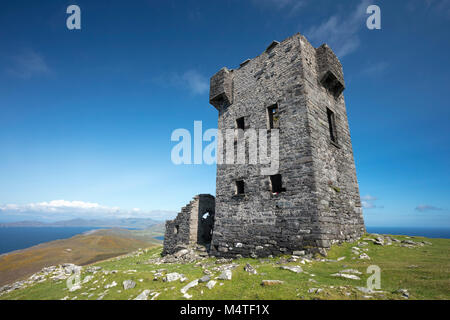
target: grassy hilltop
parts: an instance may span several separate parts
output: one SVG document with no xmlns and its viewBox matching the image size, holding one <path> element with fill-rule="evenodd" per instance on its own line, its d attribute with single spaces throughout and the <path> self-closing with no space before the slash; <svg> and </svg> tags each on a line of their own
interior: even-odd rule
<svg viewBox="0 0 450 320">
<path fill-rule="evenodd" d="M 333 246 L 326 257 L 317 256 L 310 259 L 288 256 L 257 259 L 243 258 L 230 261 L 207 257 L 188 263 L 160 263 L 161 246 L 153 247 L 124 256 L 93 264 L 90 268 L 85 266 L 81 274 L 81 288 L 72 292 L 67 288 L 65 280 L 50 280 L 51 274 L 43 276 L 38 283 L 0 295 L 0 299 L 105 299 L 134 299 L 139 295 L 145 299 L 204 299 L 379 299 L 450 299 L 450 239 L 430 239 L 419 237 L 393 236 L 385 237 L 390 243 L 376 244 L 377 235 L 366 235 L 360 241 Z M 371 275 L 365 272 L 370 265 L 378 265 L 381 270 L 381 289 L 370 293 L 364 289 L 367 278 Z M 210 290 L 207 286 L 209 278 L 187 290 L 185 295 L 180 290 L 188 284 L 207 275 L 216 283 Z M 162 281 L 168 273 L 182 274 L 186 279 L 170 281 Z M 226 269 L 231 270 L 232 280 L 221 280 L 216 278 Z M 261 285 L 263 280 L 278 280 L 283 282 L 265 287 Z M 135 286 L 125 290 L 122 283 L 127 280 L 132 280 Z M 257 274 L 251 274 L 243 268 L 248 264 L 256 269 Z M 332 275 L 340 272 L 355 279 Z M 293 267 L 300 266 L 301 270 Z"/>
</svg>

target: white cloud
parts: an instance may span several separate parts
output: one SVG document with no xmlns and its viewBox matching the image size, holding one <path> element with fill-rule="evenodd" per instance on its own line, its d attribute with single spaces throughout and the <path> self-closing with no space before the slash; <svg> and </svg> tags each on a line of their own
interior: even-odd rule
<svg viewBox="0 0 450 320">
<path fill-rule="evenodd" d="M 366 209 L 372 209 L 376 207 L 374 204 L 368 201 L 361 201 L 362 207 Z"/>
<path fill-rule="evenodd" d="M 31 203 L 22 205 L 12 204 L 0 205 L 0 216 L 7 216 L 26 217 L 55 220 L 63 220 L 75 218 L 95 219 L 134 218 L 150 218 L 158 220 L 164 220 L 173 217 L 177 213 L 170 211 L 161 211 L 157 210 L 151 211 L 144 211 L 138 208 L 134 208 L 130 210 L 124 209 L 117 207 L 110 207 L 91 202 L 59 200 L 53 200 L 48 202 Z"/>
<path fill-rule="evenodd" d="M 182 73 L 172 73 L 164 75 L 160 75 L 159 77 L 156 77 L 152 80 L 157 84 L 164 87 L 175 87 L 184 89 L 189 90 L 192 94 L 197 95 L 204 94 L 208 92 L 209 88 L 209 79 L 205 76 L 196 70 L 192 69 Z"/>
<path fill-rule="evenodd" d="M 209 83 L 208 79 L 195 70 L 189 70 L 182 75 L 181 78 L 186 86 L 190 89 L 192 93 L 197 94 L 203 94 L 207 92 L 209 88 Z"/>
<path fill-rule="evenodd" d="M 341 14 L 337 14 L 332 16 L 320 25 L 312 27 L 306 31 L 305 35 L 318 45 L 319 45 L 325 42 L 333 49 L 337 56 L 341 58 L 355 51 L 360 46 L 360 39 L 358 35 L 359 31 L 367 27 L 365 22 L 367 16 L 366 11 L 367 7 L 371 4 L 370 0 L 362 0 L 360 4 L 349 15 Z"/>
<path fill-rule="evenodd" d="M 448 0 L 426 0 L 425 2 L 426 8 L 431 10 L 435 13 L 437 13 L 442 14 L 448 18 L 450 17 L 450 1 Z"/>
<path fill-rule="evenodd" d="M 384 208 L 383 206 L 379 206 L 374 203 L 374 202 L 378 200 L 378 198 L 374 196 L 370 195 L 366 195 L 361 197 L 361 204 L 364 209 L 373 209 L 377 208 L 379 209 Z"/>
<path fill-rule="evenodd" d="M 420 204 L 422 205 L 418 205 L 415 209 L 417 211 L 423 212 L 434 211 L 441 211 L 444 209 L 437 207 L 436 207 L 432 205 L 424 204 Z"/>
<path fill-rule="evenodd" d="M 381 61 L 382 62 L 371 63 L 369 66 L 362 70 L 362 73 L 371 76 L 376 76 L 382 74 L 387 70 L 389 65 L 388 64 L 387 62 Z"/>
<path fill-rule="evenodd" d="M 252 0 L 252 3 L 256 6 L 268 8 L 284 9 L 288 9 L 292 12 L 296 11 L 307 4 L 307 0 Z"/>
<path fill-rule="evenodd" d="M 377 200 L 377 198 L 373 196 L 369 195 L 365 195 L 367 196 L 363 196 L 362 195 L 361 200 L 369 201 L 373 201 Z"/>
<path fill-rule="evenodd" d="M 43 56 L 31 50 L 28 50 L 12 57 L 11 58 L 10 65 L 6 71 L 10 74 L 16 77 L 23 79 L 29 79 L 36 76 L 49 74 L 51 71 L 45 60 Z"/>
</svg>

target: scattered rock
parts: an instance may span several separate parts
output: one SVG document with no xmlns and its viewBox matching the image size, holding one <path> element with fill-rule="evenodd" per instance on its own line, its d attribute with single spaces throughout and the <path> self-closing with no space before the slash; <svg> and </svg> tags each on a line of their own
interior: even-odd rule
<svg viewBox="0 0 450 320">
<path fill-rule="evenodd" d="M 261 285 L 266 286 L 270 286 L 282 284 L 284 283 L 284 281 L 278 280 L 262 280 Z"/>
<path fill-rule="evenodd" d="M 213 280 L 210 280 L 206 285 L 207 288 L 210 289 L 211 289 L 215 286 L 217 282 Z"/>
<path fill-rule="evenodd" d="M 321 288 L 310 288 L 308 291 L 308 293 L 314 293 L 316 294 L 321 292 L 324 290 Z"/>
<path fill-rule="evenodd" d="M 185 286 L 179 291 L 182 291 L 180 292 L 184 294 L 191 288 L 197 286 L 199 282 L 198 279 L 193 281 L 192 281 Z"/>
<path fill-rule="evenodd" d="M 257 274 L 257 272 L 255 268 L 248 263 L 247 263 L 245 267 L 244 266 L 244 270 L 250 274 Z"/>
<path fill-rule="evenodd" d="M 219 258 L 221 259 L 217 259 L 215 262 L 215 264 L 223 264 L 232 263 L 233 261 L 233 259 Z"/>
<path fill-rule="evenodd" d="M 340 273 L 345 273 L 356 274 L 360 275 L 363 274 L 359 271 L 355 269 L 344 269 L 346 270 L 341 270 Z"/>
<path fill-rule="evenodd" d="M 359 259 L 370 260 L 370 257 L 365 253 L 363 253 L 359 255 Z"/>
<path fill-rule="evenodd" d="M 117 286 L 117 284 L 114 280 L 112 283 L 104 286 L 105 289 L 107 289 Z"/>
<path fill-rule="evenodd" d="M 168 273 L 163 279 L 164 282 L 170 282 L 178 280 L 182 278 L 183 276 L 184 275 L 174 272 L 172 273 Z"/>
<path fill-rule="evenodd" d="M 377 291 L 370 289 L 366 287 L 357 287 L 355 288 L 362 292 L 366 294 L 383 293 L 385 292 L 383 291 Z"/>
<path fill-rule="evenodd" d="M 331 275 L 331 276 L 338 277 L 339 277 L 355 280 L 360 280 L 360 277 L 356 276 L 356 275 L 341 273 L 336 273 Z"/>
<path fill-rule="evenodd" d="M 161 293 L 155 293 L 151 299 L 151 300 L 155 300 L 160 294 Z"/>
<path fill-rule="evenodd" d="M 281 269 L 288 270 L 295 273 L 300 273 L 304 270 L 299 266 L 282 266 Z"/>
<path fill-rule="evenodd" d="M 189 250 L 187 249 L 183 249 L 181 250 L 180 250 L 173 255 L 177 258 L 178 258 L 183 256 L 189 253 Z"/>
<path fill-rule="evenodd" d="M 89 275 L 85 277 L 82 283 L 85 284 L 92 280 L 93 278 L 93 276 Z"/>
<path fill-rule="evenodd" d="M 147 289 L 145 290 L 134 299 L 135 300 L 148 300 L 148 297 L 151 291 Z"/>
<path fill-rule="evenodd" d="M 409 299 L 410 294 L 409 293 L 407 289 L 400 289 L 395 292 L 402 294 L 402 297 L 406 299 Z"/>
<path fill-rule="evenodd" d="M 219 275 L 218 279 L 221 280 L 231 280 L 232 278 L 232 271 L 228 269 L 226 270 L 225 270 Z"/>
<path fill-rule="evenodd" d="M 199 279 L 199 283 L 202 283 L 207 282 L 211 280 L 211 277 L 208 275 L 206 275 L 204 276 Z"/>
<path fill-rule="evenodd" d="M 81 285 L 80 284 L 76 284 L 76 285 L 71 286 L 69 290 L 69 292 L 73 292 L 78 290 L 81 289 Z"/>
<path fill-rule="evenodd" d="M 376 245 L 384 246 L 384 239 L 381 237 L 377 237 L 374 242 L 375 246 Z"/>
</svg>

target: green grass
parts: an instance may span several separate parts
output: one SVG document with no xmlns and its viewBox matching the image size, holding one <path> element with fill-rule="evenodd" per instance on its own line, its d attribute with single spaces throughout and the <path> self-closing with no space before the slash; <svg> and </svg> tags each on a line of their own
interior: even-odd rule
<svg viewBox="0 0 450 320">
<path fill-rule="evenodd" d="M 370 242 L 366 247 L 371 260 L 351 259 L 356 256 L 350 252 L 355 243 L 347 243 L 335 246 L 329 251 L 327 259 L 335 259 L 346 256 L 344 260 L 337 262 L 316 261 L 304 265 L 297 262 L 286 263 L 282 265 L 300 265 L 305 272 L 297 274 L 287 270 L 282 270 L 277 262 L 281 257 L 269 259 L 256 259 L 244 258 L 235 260 L 239 265 L 233 272 L 232 281 L 220 280 L 211 291 L 203 282 L 187 292 L 195 299 L 229 299 L 233 300 L 258 299 L 364 299 L 365 294 L 354 288 L 357 286 L 366 287 L 366 279 L 371 275 L 366 273 L 368 265 L 378 265 L 381 269 L 381 286 L 382 294 L 371 294 L 372 299 L 404 299 L 396 291 L 400 289 L 408 289 L 411 299 L 450 299 L 450 276 L 449 239 L 430 239 L 418 237 L 410 237 L 414 241 L 428 241 L 433 244 L 412 248 L 401 247 L 398 243 L 388 246 L 378 246 Z M 88 299 L 82 292 L 94 293 L 89 299 L 96 299 L 105 291 L 104 286 L 114 281 L 119 285 L 108 290 L 103 299 L 133 299 L 146 288 L 160 293 L 157 299 L 184 299 L 179 290 L 189 282 L 204 276 L 202 268 L 191 264 L 162 264 L 158 265 L 144 264 L 148 259 L 156 257 L 161 253 L 161 247 L 149 248 L 144 255 L 125 257 L 120 260 L 114 259 L 94 264 L 106 270 L 117 270 L 117 273 L 105 275 L 101 272 L 94 275 L 94 279 L 77 291 L 69 293 L 63 281 L 56 283 L 51 280 L 1 296 L 0 299 L 60 299 L 64 297 L 83 299 Z M 166 283 L 161 280 L 153 281 L 155 270 L 165 269 L 169 272 L 182 273 L 189 279 L 183 283 L 177 281 Z M 354 280 L 332 277 L 331 274 L 347 268 L 356 269 L 363 273 L 360 280 Z M 262 279 L 281 280 L 285 282 L 280 285 L 265 287 L 261 286 Z M 123 280 L 134 280 L 137 287 L 125 291 L 122 286 Z M 249 275 L 243 268 L 247 262 L 257 269 L 258 275 Z M 201 263 L 210 264 L 209 270 L 217 266 L 214 258 L 208 258 Z M 317 294 L 307 292 L 311 288 L 321 288 L 324 290 Z M 126 274 L 126 270 L 137 270 L 136 274 Z M 402 241 L 406 236 L 393 236 Z M 83 270 L 82 279 L 88 274 Z M 214 272 L 212 279 L 221 272 Z M 313 278 L 317 283 L 308 280 Z M 98 281 L 94 286 L 93 281 Z"/>
</svg>

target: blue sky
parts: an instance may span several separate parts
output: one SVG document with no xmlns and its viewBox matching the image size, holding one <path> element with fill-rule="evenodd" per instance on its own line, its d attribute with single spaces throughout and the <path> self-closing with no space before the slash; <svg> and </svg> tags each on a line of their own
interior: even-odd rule
<svg viewBox="0 0 450 320">
<path fill-rule="evenodd" d="M 193 130 L 194 120 L 202 120 L 204 130 L 217 127 L 217 112 L 208 102 L 209 78 L 223 66 L 234 68 L 246 59 L 259 55 L 272 40 L 282 40 L 297 32 L 303 33 L 316 47 L 325 42 L 335 50 L 343 64 L 347 87 L 345 92 L 356 165 L 366 224 L 370 226 L 450 226 L 449 119 L 450 2 L 445 0 L 377 1 L 274 0 L 184 1 L 117 1 L 2 1 L 0 14 L 0 222 L 26 219 L 59 220 L 75 216 L 146 216 L 164 217 L 179 209 L 198 193 L 215 193 L 215 165 L 173 165 L 169 153 L 176 143 L 170 141 L 171 132 L 179 127 Z M 370 3 L 381 7 L 381 30 L 367 30 L 365 10 Z M 71 3 L 81 7 L 81 30 L 68 30 L 66 9 Z"/>
</svg>

